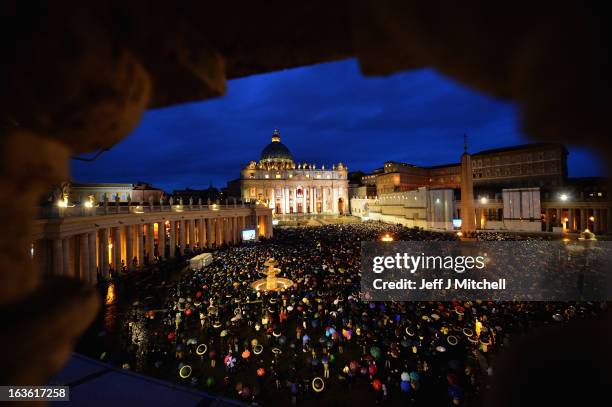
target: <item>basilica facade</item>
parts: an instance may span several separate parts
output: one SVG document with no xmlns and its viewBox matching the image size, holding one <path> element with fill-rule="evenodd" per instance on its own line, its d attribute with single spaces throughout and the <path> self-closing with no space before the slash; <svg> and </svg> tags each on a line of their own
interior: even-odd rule
<svg viewBox="0 0 612 407">
<path fill-rule="evenodd" d="M 289 214 L 343 214 L 348 213 L 348 185 L 347 168 L 341 162 L 328 168 L 310 163 L 303 163 L 295 162 L 290 151 L 281 141 L 279 131 L 275 128 L 271 141 L 262 151 L 259 161 L 252 161 L 241 170 L 240 183 L 240 192 L 243 200 L 265 203 L 276 215 Z"/>
</svg>

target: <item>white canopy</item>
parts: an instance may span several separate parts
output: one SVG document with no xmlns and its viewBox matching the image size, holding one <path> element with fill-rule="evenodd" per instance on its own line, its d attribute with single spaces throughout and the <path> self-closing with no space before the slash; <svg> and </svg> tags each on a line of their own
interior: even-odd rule
<svg viewBox="0 0 612 407">
<path fill-rule="evenodd" d="M 190 269 L 195 270 L 199 270 L 204 267 L 207 266 L 212 263 L 213 259 L 213 257 L 211 253 L 203 253 L 201 254 L 196 256 L 190 259 Z"/>
</svg>

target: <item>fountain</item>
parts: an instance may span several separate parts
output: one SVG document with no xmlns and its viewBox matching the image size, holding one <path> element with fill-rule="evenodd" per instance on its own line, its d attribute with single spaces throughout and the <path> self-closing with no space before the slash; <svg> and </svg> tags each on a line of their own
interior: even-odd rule
<svg viewBox="0 0 612 407">
<path fill-rule="evenodd" d="M 593 241 L 597 240 L 595 233 L 591 232 L 587 227 L 583 232 L 581 232 L 579 236 L 579 240 L 584 241 L 582 240 Z"/>
<path fill-rule="evenodd" d="M 268 267 L 266 271 L 263 271 L 267 278 L 260 279 L 251 284 L 251 287 L 257 291 L 280 291 L 289 288 L 294 285 L 293 281 L 286 278 L 277 277 L 277 275 L 280 271 L 280 269 L 275 267 L 279 263 L 273 258 L 269 258 L 264 264 L 264 266 Z"/>
</svg>

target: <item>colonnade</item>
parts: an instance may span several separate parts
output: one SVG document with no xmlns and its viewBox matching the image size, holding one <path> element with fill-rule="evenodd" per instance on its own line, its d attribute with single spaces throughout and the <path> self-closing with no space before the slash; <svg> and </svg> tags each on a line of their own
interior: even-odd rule
<svg viewBox="0 0 612 407">
<path fill-rule="evenodd" d="M 258 207 L 257 209 L 202 211 L 181 214 L 172 211 L 170 215 L 166 213 L 115 215 L 104 216 L 102 221 L 88 217 L 73 218 L 62 220 L 55 219 L 43 220 L 40 231 L 33 241 L 31 254 L 47 274 L 74 277 L 94 285 L 100 278 L 108 278 L 111 271 L 126 270 L 133 271 L 142 266 L 158 260 L 170 259 L 190 252 L 213 248 L 228 244 L 234 245 L 241 242 L 243 229 L 256 229 L 258 237 L 268 238 L 272 236 L 272 211 L 267 208 Z"/>
<path fill-rule="evenodd" d="M 543 219 L 546 231 L 552 231 L 554 227 L 560 227 L 569 232 L 581 232 L 588 229 L 596 234 L 601 233 L 611 233 L 610 228 L 612 224 L 612 213 L 611 208 L 597 207 L 589 207 L 582 206 L 578 207 L 549 207 L 543 209 Z"/>
</svg>

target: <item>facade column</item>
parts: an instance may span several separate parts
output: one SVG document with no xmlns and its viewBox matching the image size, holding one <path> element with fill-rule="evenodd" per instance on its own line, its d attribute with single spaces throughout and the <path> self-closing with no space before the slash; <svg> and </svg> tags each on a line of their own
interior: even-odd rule
<svg viewBox="0 0 612 407">
<path fill-rule="evenodd" d="M 136 229 L 136 237 L 137 255 L 138 265 L 142 267 L 144 264 L 144 237 L 143 224 L 138 224 L 134 226 Z"/>
<path fill-rule="evenodd" d="M 599 228 L 600 222 L 600 210 L 598 209 L 594 209 L 593 212 L 594 221 L 593 222 L 593 233 L 597 233 L 596 234 L 600 232 L 600 226 Z"/>
<path fill-rule="evenodd" d="M 195 221 L 194 219 L 190 219 L 187 221 L 189 226 L 188 225 L 189 238 L 188 240 L 190 249 L 193 251 L 194 250 L 195 238 Z"/>
<path fill-rule="evenodd" d="M 332 204 L 333 212 L 334 214 L 338 214 L 339 210 L 338 205 L 338 193 L 337 188 L 332 188 Z"/>
<path fill-rule="evenodd" d="M 121 227 L 113 227 L 113 263 L 115 272 L 119 272 L 121 269 Z"/>
<path fill-rule="evenodd" d="M 170 234 L 169 239 L 169 251 L 168 258 L 174 258 L 175 256 L 176 244 L 176 228 L 175 221 L 170 219 L 169 224 L 169 230 Z"/>
<path fill-rule="evenodd" d="M 204 220 L 205 219 L 201 218 L 198 221 L 198 246 L 201 250 L 205 247 L 204 242 L 205 242 L 204 229 Z"/>
<path fill-rule="evenodd" d="M 179 252 L 182 257 L 184 254 L 186 235 L 186 221 L 184 220 L 180 220 L 179 222 L 178 220 L 179 226 Z"/>
<path fill-rule="evenodd" d="M 557 208 L 553 210 L 555 210 L 556 218 L 555 222 L 553 226 L 557 227 L 561 226 L 561 210 L 558 208 Z"/>
<path fill-rule="evenodd" d="M 587 214 L 588 210 L 585 208 L 581 208 L 580 211 L 580 227 L 581 231 L 583 231 L 588 228 L 588 224 L 587 221 L 588 217 Z"/>
<path fill-rule="evenodd" d="M 322 203 L 321 212 L 325 214 L 327 211 L 327 196 L 328 194 L 327 187 L 323 187 L 322 190 Z"/>
<path fill-rule="evenodd" d="M 297 213 L 297 192 L 296 188 L 292 188 L 291 193 L 291 200 L 292 198 L 291 206 L 293 211 L 293 215 Z"/>
<path fill-rule="evenodd" d="M 546 216 L 545 225 L 545 230 L 546 232 L 550 231 L 551 217 L 551 211 L 548 207 L 546 210 L 545 208 L 545 218 Z"/>
<path fill-rule="evenodd" d="M 100 252 L 99 259 L 100 257 L 99 268 L 99 272 L 102 279 L 104 279 L 108 277 L 109 262 L 108 255 L 109 233 L 108 228 L 100 229 Z"/>
<path fill-rule="evenodd" d="M 289 187 L 285 188 L 285 212 L 286 214 L 290 213 L 290 205 L 289 188 L 287 188 Z"/>
<path fill-rule="evenodd" d="M 315 201 L 314 199 L 315 189 L 314 187 L 310 187 L 309 191 L 310 197 L 310 213 L 314 214 L 315 212 Z"/>
<path fill-rule="evenodd" d="M 63 249 L 62 247 L 63 241 L 60 237 L 56 239 L 53 239 L 52 247 L 53 253 L 53 262 L 52 275 L 59 276 L 63 275 Z"/>
<path fill-rule="evenodd" d="M 164 221 L 160 221 L 159 223 L 158 221 L 158 251 L 160 260 L 164 259 L 166 256 L 165 248 L 166 246 L 166 240 L 165 223 Z"/>
<path fill-rule="evenodd" d="M 128 225 L 125 226 L 126 246 L 126 264 L 129 271 L 133 271 L 134 269 L 133 259 L 134 255 L 133 244 L 133 230 L 132 226 Z"/>
<path fill-rule="evenodd" d="M 88 274 L 89 272 L 88 281 L 94 286 L 97 282 L 96 260 L 97 255 L 96 250 L 96 238 L 97 232 L 89 232 L 88 235 L 89 260 Z"/>
</svg>

